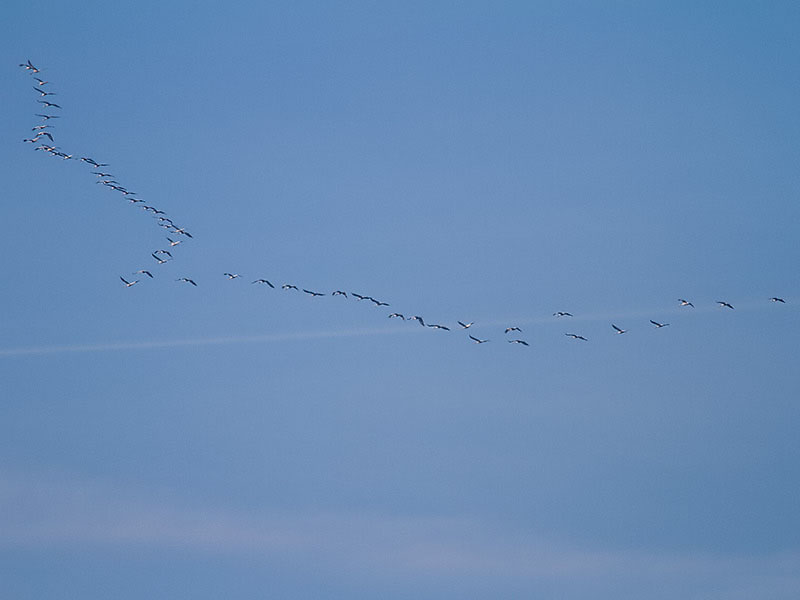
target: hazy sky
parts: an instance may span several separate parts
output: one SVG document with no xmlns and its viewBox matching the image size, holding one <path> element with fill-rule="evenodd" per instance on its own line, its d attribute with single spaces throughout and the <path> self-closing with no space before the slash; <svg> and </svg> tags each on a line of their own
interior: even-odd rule
<svg viewBox="0 0 800 600">
<path fill-rule="evenodd" d="M 800 6 L 790 2 L 482 2 L 64 3 L 13 1 L 4 7 L 0 39 L 2 217 L 0 221 L 0 582 L 14 599 L 333 598 L 794 599 L 800 591 L 800 376 L 797 369 L 799 309 Z M 62 151 L 106 163 L 115 180 L 193 234 L 171 249 L 152 215 L 100 184 L 89 165 L 33 151 L 28 139 L 43 110 L 30 73 L 17 65 L 30 59 L 55 96 L 51 132 Z M 447 332 L 387 317 L 393 310 L 452 328 Z M 391 306 L 329 295 L 336 289 L 373 296 Z M 284 282 L 328 294 L 319 298 L 279 288 Z M 167 248 L 175 259 L 159 266 L 149 253 Z M 250 282 L 268 278 L 277 289 Z"/>
</svg>

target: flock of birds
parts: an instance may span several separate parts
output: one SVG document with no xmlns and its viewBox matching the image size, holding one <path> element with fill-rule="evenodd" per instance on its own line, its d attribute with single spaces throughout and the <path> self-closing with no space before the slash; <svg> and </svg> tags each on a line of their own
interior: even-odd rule
<svg viewBox="0 0 800 600">
<path fill-rule="evenodd" d="M 109 164 L 97 161 L 91 157 L 68 154 L 55 145 L 55 126 L 50 121 L 61 117 L 51 109 L 63 110 L 60 105 L 48 99 L 58 94 L 51 91 L 50 82 L 39 77 L 41 71 L 29 60 L 19 65 L 32 75 L 33 89 L 39 96 L 37 101 L 45 112 L 35 114 L 42 120 L 32 128 L 33 135 L 22 142 L 38 144 L 34 149 L 64 160 L 72 160 L 84 163 L 92 169 L 91 173 L 97 177 L 96 183 L 111 191 L 120 194 L 121 199 L 151 214 L 156 224 L 165 230 L 165 238 L 169 248 L 173 249 L 187 239 L 194 238 L 191 233 L 168 217 L 166 212 L 138 197 L 137 193 L 130 190 L 115 179 L 114 175 L 106 170 Z M 336 290 L 329 294 L 304 288 L 285 282 L 280 286 L 282 290 L 301 292 L 313 297 L 320 297 L 328 295 L 354 299 L 359 302 L 366 300 L 378 307 L 389 307 L 389 303 L 359 293 Z M 407 321 L 416 321 L 420 326 L 443 331 L 451 331 L 451 327 L 442 324 L 427 322 L 419 315 L 407 316 L 398 312 L 392 312 L 387 317 Z M 519 326 L 509 326 L 504 329 L 506 343 L 529 346 L 529 342 L 512 334 L 523 333 Z M 165 249 L 155 249 L 150 255 L 156 268 L 173 260 L 172 251 Z M 473 322 L 457 321 L 453 328 L 466 331 L 473 326 Z M 252 283 L 276 289 L 276 285 L 264 278 L 257 278 Z M 121 282 L 128 288 L 140 283 L 141 279 L 130 279 L 120 276 Z M 178 277 L 176 282 L 198 287 L 197 281 L 188 277 Z M 468 333 L 468 337 L 474 344 L 482 344 L 492 341 Z M 149 269 L 143 268 L 132 273 L 154 279 L 154 275 Z M 575 340 L 588 341 L 586 336 L 568 332 L 563 335 Z M 553 313 L 554 318 L 570 318 L 574 315 L 564 310 Z M 650 323 L 656 329 L 665 328 L 671 324 L 650 319 Z M 221 275 L 231 281 L 241 278 L 241 274 L 226 272 Z M 677 300 L 681 307 L 694 308 L 694 303 L 682 298 Z M 734 305 L 722 300 L 715 302 L 722 308 L 734 310 Z M 612 330 L 617 334 L 625 334 L 628 330 L 611 323 Z M 786 303 L 784 298 L 775 296 L 768 299 L 774 303 Z"/>
</svg>

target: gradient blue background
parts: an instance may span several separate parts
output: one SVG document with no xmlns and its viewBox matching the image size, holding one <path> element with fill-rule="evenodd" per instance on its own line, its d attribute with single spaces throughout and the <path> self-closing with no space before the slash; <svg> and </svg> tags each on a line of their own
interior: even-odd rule
<svg viewBox="0 0 800 600">
<path fill-rule="evenodd" d="M 468 2 L 86 3 L 11 2 L 4 6 L 2 24 L 0 202 L 0 585 L 8 598 L 422 598 L 795 599 L 800 589 L 798 305 L 800 6 L 791 2 Z M 85 164 L 51 158 L 23 143 L 40 112 L 28 73 L 16 65 L 30 57 L 63 108 L 55 132 L 63 150 L 109 163 L 115 178 L 193 232 L 169 264 L 157 268 L 148 254 L 166 242 L 150 216 L 98 185 Z M 343 288 L 391 302 L 389 310 L 343 298 L 315 298 L 249 284 L 259 277 L 327 292 Z M 385 318 L 392 309 L 454 327 L 449 334 Z M 158 276 L 127 289 L 117 278 L 148 267 Z M 493 341 L 478 347 L 454 326 L 456 319 L 477 322 L 470 332 Z M 508 325 L 520 325 L 529 348 L 504 342 Z M 559 309 L 576 314 L 571 322 L 550 316 Z M 183 275 L 197 280 L 197 289 L 173 281 Z M 679 308 L 677 298 L 691 298 L 697 309 Z M 588 344 L 564 337 L 572 331 L 586 335 Z M 655 331 L 648 319 L 672 323 Z M 611 322 L 630 331 L 615 336 Z"/>
</svg>

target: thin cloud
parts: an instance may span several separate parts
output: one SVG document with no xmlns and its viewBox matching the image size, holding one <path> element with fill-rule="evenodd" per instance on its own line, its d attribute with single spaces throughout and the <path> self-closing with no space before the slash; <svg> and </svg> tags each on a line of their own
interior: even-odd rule
<svg viewBox="0 0 800 600">
<path fill-rule="evenodd" d="M 436 517 L 322 512 L 247 513 L 185 505 L 174 498 L 54 477 L 37 480 L 0 473 L 0 547 L 45 550 L 76 546 L 136 550 L 145 548 L 219 555 L 238 555 L 265 560 L 289 560 L 353 574 L 358 577 L 490 578 L 558 581 L 593 586 L 611 581 L 628 585 L 655 584 L 678 590 L 688 585 L 713 585 L 717 590 L 772 589 L 782 593 L 800 587 L 800 553 L 752 556 L 690 553 L 665 553 L 598 548 L 531 534 L 524 536 L 495 522 L 467 517 Z"/>
</svg>

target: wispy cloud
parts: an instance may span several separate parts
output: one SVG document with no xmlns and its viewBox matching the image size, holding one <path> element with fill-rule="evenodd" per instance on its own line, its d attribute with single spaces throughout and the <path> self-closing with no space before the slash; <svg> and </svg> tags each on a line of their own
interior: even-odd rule
<svg viewBox="0 0 800 600">
<path fill-rule="evenodd" d="M 685 591 L 687 582 L 736 592 L 718 598 L 744 597 L 742 590 L 772 589 L 780 592 L 800 589 L 800 554 L 744 556 L 636 551 L 602 548 L 509 530 L 508 526 L 469 517 L 434 517 L 349 513 L 254 513 L 189 506 L 160 492 L 148 494 L 60 478 L 34 480 L 0 473 L 0 546 L 45 550 L 67 546 L 130 548 L 148 547 L 219 554 L 238 554 L 270 560 L 280 558 L 318 565 L 371 577 L 497 578 L 595 584 L 647 582 Z"/>
</svg>

